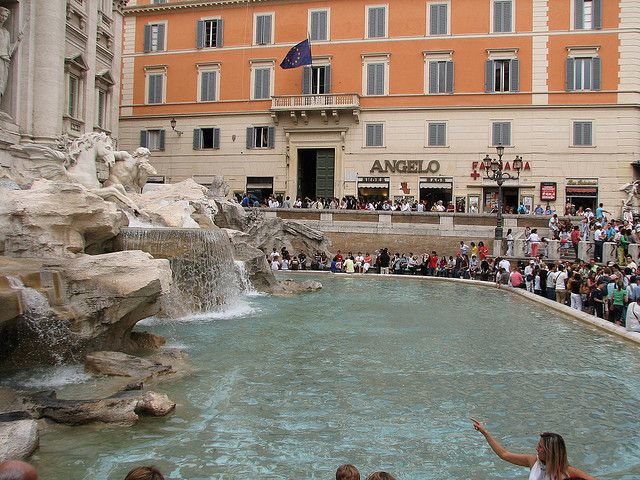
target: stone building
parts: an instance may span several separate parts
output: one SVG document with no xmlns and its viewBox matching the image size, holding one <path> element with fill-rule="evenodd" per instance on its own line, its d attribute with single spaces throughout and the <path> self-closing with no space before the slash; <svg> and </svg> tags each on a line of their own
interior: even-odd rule
<svg viewBox="0 0 640 480">
<path fill-rule="evenodd" d="M 250 191 L 256 195 L 384 197 L 452 202 L 462 211 L 489 211 L 497 202 L 497 185 L 484 177 L 481 163 L 486 154 L 496 157 L 496 145 L 503 144 L 507 169 L 517 155 L 523 158 L 521 177 L 505 184 L 504 199 L 507 206 L 551 204 L 561 211 L 565 201 L 592 208 L 602 201 L 611 211 L 627 196 L 619 187 L 638 177 L 635 168 L 640 150 L 640 63 L 640 3 L 634 0 L 402 0 L 387 2 L 360 0 L 208 0 L 135 0 L 124 11 L 123 90 L 120 127 L 122 147 L 131 150 L 141 144 L 154 150 L 154 162 L 166 183 L 191 177 L 206 184 L 214 174 L 223 174 L 236 192 Z M 279 65 L 291 47 L 310 35 L 313 65 L 284 70 Z"/>
<path fill-rule="evenodd" d="M 0 106 L 0 165 L 9 166 L 14 156 L 22 156 L 20 144 L 36 143 L 51 144 L 63 133 L 75 138 L 86 132 L 103 131 L 118 139 L 118 118 L 122 40 L 122 10 L 127 0 L 72 0 L 60 1 L 38 0 L 0 1 L 0 6 L 7 8 L 12 12 L 4 24 L 12 51 L 8 65 L 8 81 Z"/>
</svg>

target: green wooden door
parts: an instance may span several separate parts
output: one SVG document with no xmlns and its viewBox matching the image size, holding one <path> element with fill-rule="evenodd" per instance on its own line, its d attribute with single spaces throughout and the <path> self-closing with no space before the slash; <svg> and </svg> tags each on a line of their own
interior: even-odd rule
<svg viewBox="0 0 640 480">
<path fill-rule="evenodd" d="M 318 149 L 316 156 L 316 197 L 334 197 L 334 182 L 335 160 L 335 149 Z"/>
</svg>

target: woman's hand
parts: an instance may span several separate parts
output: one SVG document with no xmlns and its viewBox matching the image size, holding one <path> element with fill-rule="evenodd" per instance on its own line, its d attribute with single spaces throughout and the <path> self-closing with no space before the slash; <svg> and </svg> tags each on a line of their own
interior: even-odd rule
<svg viewBox="0 0 640 480">
<path fill-rule="evenodd" d="M 478 420 L 472 417 L 469 419 L 472 421 L 474 429 L 479 432 L 486 436 L 488 433 L 488 431 L 482 423 Z"/>
</svg>

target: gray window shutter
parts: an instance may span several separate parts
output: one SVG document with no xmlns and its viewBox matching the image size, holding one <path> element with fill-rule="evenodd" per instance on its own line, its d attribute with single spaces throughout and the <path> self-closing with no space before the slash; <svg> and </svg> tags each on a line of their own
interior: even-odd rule
<svg viewBox="0 0 640 480">
<path fill-rule="evenodd" d="M 165 148 L 165 131 L 164 129 L 159 131 L 159 150 L 164 150 Z"/>
<path fill-rule="evenodd" d="M 593 145 L 592 140 L 592 123 L 590 122 L 584 122 L 583 125 L 583 144 L 589 146 Z"/>
<path fill-rule="evenodd" d="M 429 93 L 438 93 L 438 61 L 429 61 Z"/>
<path fill-rule="evenodd" d="M 263 71 L 262 94 L 262 98 L 267 99 L 271 98 L 270 97 L 270 70 L 268 69 L 264 69 Z"/>
<path fill-rule="evenodd" d="M 258 15 L 257 17 L 256 15 L 256 44 L 264 44 L 263 35 L 264 37 L 264 18 L 266 17 Z"/>
<path fill-rule="evenodd" d="M 439 23 L 438 18 L 439 20 L 439 5 L 430 5 L 430 35 L 438 35 L 439 33 L 438 27 Z"/>
<path fill-rule="evenodd" d="M 574 29 L 584 29 L 584 0 L 574 0 Z"/>
<path fill-rule="evenodd" d="M 311 94 L 312 86 L 312 67 L 310 66 L 304 66 L 303 69 L 303 86 L 302 93 L 306 95 Z"/>
<path fill-rule="evenodd" d="M 369 37 L 383 37 L 385 32 L 385 9 L 382 7 L 374 7 L 369 9 Z"/>
<path fill-rule="evenodd" d="M 384 125 L 382 124 L 377 124 L 375 129 L 375 145 L 378 146 L 383 146 L 383 129 Z"/>
<path fill-rule="evenodd" d="M 198 128 L 193 129 L 193 150 L 197 150 L 201 149 L 201 144 L 202 130 Z"/>
<path fill-rule="evenodd" d="M 148 138 L 147 131 L 145 130 L 141 130 L 140 133 L 140 146 L 143 147 L 147 148 L 148 144 Z"/>
<path fill-rule="evenodd" d="M 275 127 L 271 126 L 269 127 L 268 128 L 268 148 L 274 148 L 275 144 Z"/>
<path fill-rule="evenodd" d="M 503 23 L 504 15 L 503 2 L 497 0 L 494 4 L 494 32 L 504 32 L 504 27 Z"/>
<path fill-rule="evenodd" d="M 511 139 L 511 124 L 506 122 L 502 124 L 502 131 L 501 138 L 503 145 L 508 146 L 512 144 Z"/>
<path fill-rule="evenodd" d="M 446 63 L 446 93 L 453 93 L 454 91 L 454 65 L 453 61 L 449 61 L 447 62 Z"/>
<path fill-rule="evenodd" d="M 216 47 L 221 48 L 219 47 L 223 47 L 224 41 L 224 23 L 223 19 L 219 19 L 217 20 L 216 41 Z"/>
<path fill-rule="evenodd" d="M 368 64 L 367 67 L 367 95 L 374 95 L 375 93 L 375 86 L 376 74 L 375 69 L 376 65 L 374 64 Z"/>
<path fill-rule="evenodd" d="M 375 125 L 371 124 L 367 124 L 366 129 L 366 134 L 365 145 L 368 146 L 374 146 L 374 135 Z"/>
<path fill-rule="evenodd" d="M 503 20 L 502 18 L 503 26 L 503 32 L 510 32 L 513 30 L 512 25 L 512 2 L 510 1 L 506 2 L 506 0 L 503 4 Z"/>
<path fill-rule="evenodd" d="M 492 145 L 495 146 L 499 145 L 501 142 L 501 123 L 497 122 L 494 122 L 492 126 Z"/>
<path fill-rule="evenodd" d="M 147 103 L 152 104 L 150 103 L 155 103 L 155 97 L 154 99 L 155 91 L 155 83 L 156 76 L 154 75 L 149 75 L 148 80 L 148 90 Z"/>
<path fill-rule="evenodd" d="M 575 62 L 574 58 L 567 58 L 566 65 L 566 91 L 572 91 L 575 89 L 574 80 Z"/>
<path fill-rule="evenodd" d="M 582 136 L 581 134 L 582 130 L 581 123 L 579 122 L 574 122 L 573 125 L 573 145 L 581 145 Z"/>
<path fill-rule="evenodd" d="M 447 82 L 446 75 L 447 75 L 446 62 L 438 62 L 438 93 L 446 93 L 446 86 Z"/>
<path fill-rule="evenodd" d="M 373 8 L 369 8 L 368 27 L 368 37 L 375 37 L 377 36 L 376 31 L 376 25 L 377 9 Z"/>
<path fill-rule="evenodd" d="M 438 146 L 445 146 L 446 144 L 446 125 L 445 123 L 442 123 L 438 124 L 436 141 Z"/>
<path fill-rule="evenodd" d="M 601 61 L 600 57 L 592 57 L 592 80 L 591 89 L 595 91 L 601 90 Z"/>
<path fill-rule="evenodd" d="M 385 35 L 385 19 L 386 9 L 382 7 L 378 9 L 377 24 L 377 28 L 378 36 L 380 37 L 384 37 Z"/>
<path fill-rule="evenodd" d="M 261 99 L 263 90 L 262 84 L 263 82 L 263 75 L 264 69 L 254 69 L 254 99 Z"/>
<path fill-rule="evenodd" d="M 485 92 L 489 93 L 494 91 L 494 71 L 495 69 L 493 60 L 487 60 L 485 64 Z"/>
<path fill-rule="evenodd" d="M 324 93 L 327 94 L 331 93 L 331 66 L 327 65 L 329 66 L 324 67 L 325 71 L 324 86 Z"/>
<path fill-rule="evenodd" d="M 438 32 L 439 34 L 444 35 L 448 34 L 447 23 L 447 11 L 448 5 L 446 4 L 439 5 Z"/>
<path fill-rule="evenodd" d="M 318 40 L 328 40 L 328 15 L 327 11 L 319 12 L 319 33 Z"/>
<path fill-rule="evenodd" d="M 145 25 L 144 32 L 144 44 L 143 49 L 144 47 L 144 52 L 150 52 L 151 50 L 151 25 Z"/>
<path fill-rule="evenodd" d="M 216 72 L 203 72 L 201 78 L 202 85 L 201 86 L 201 101 L 215 101 L 216 83 Z"/>
<path fill-rule="evenodd" d="M 591 58 L 587 59 L 583 59 L 583 69 L 584 73 L 583 88 L 587 90 L 592 90 L 592 75 L 593 63 Z"/>
<path fill-rule="evenodd" d="M 375 70 L 376 79 L 375 80 L 376 90 L 376 94 L 380 95 L 384 95 L 384 86 L 385 80 L 384 76 L 385 72 L 383 64 L 377 64 Z"/>
<path fill-rule="evenodd" d="M 263 31 L 263 40 L 264 44 L 269 44 L 271 43 L 272 21 L 272 16 L 268 15 L 264 16 Z"/>
<path fill-rule="evenodd" d="M 197 21 L 196 36 L 196 48 L 200 49 L 205 47 L 204 46 L 204 21 L 200 20 L 201 21 Z"/>
<path fill-rule="evenodd" d="M 165 35 L 165 31 L 166 25 L 164 24 L 159 24 L 158 27 L 158 51 L 163 51 L 165 50 L 164 43 Z"/>
<path fill-rule="evenodd" d="M 602 29 L 602 4 L 601 0 L 593 0 L 592 5 L 592 29 Z"/>
<path fill-rule="evenodd" d="M 431 146 L 436 146 L 437 144 L 437 124 L 431 122 L 428 126 L 428 145 Z"/>
<path fill-rule="evenodd" d="M 164 78 L 161 74 L 156 76 L 155 89 L 155 95 L 156 103 L 162 103 L 163 101 L 163 84 Z"/>
<path fill-rule="evenodd" d="M 246 147 L 248 150 L 253 148 L 254 146 L 254 128 L 252 127 L 247 127 L 246 132 Z"/>
<path fill-rule="evenodd" d="M 220 128 L 214 128 L 213 131 L 213 148 L 218 149 L 220 148 Z"/>
<path fill-rule="evenodd" d="M 519 59 L 512 59 L 510 62 L 510 91 L 515 92 L 519 91 Z"/>
<path fill-rule="evenodd" d="M 320 12 L 311 12 L 311 29 L 310 34 L 311 40 L 321 40 L 320 33 Z"/>
</svg>

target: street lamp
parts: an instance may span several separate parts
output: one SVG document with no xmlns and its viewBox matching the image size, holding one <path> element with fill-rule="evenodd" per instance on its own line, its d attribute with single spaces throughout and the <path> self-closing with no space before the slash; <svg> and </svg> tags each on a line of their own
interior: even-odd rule
<svg viewBox="0 0 640 480">
<path fill-rule="evenodd" d="M 487 178 L 496 182 L 498 186 L 498 198 L 497 219 L 495 231 L 495 240 L 502 240 L 503 236 L 503 209 L 502 186 L 505 181 L 511 179 L 518 179 L 523 166 L 522 156 L 516 156 L 512 163 L 512 169 L 516 173 L 503 172 L 504 165 L 502 159 L 504 152 L 504 147 L 500 143 L 496 148 L 498 158 L 492 158 L 487 154 L 483 160 L 483 165 L 485 172 Z"/>
<path fill-rule="evenodd" d="M 181 136 L 184 132 L 176 129 L 177 122 L 175 118 L 176 117 L 173 117 L 170 122 L 170 125 L 173 131 L 174 131 L 179 135 L 177 136 Z"/>
</svg>

